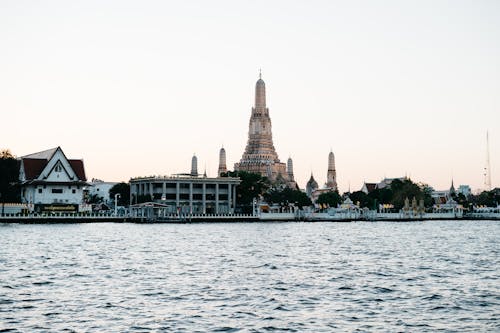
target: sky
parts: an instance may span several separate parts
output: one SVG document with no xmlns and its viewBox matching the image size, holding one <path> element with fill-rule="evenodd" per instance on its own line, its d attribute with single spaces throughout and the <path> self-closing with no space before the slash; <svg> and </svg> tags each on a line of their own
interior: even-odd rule
<svg viewBox="0 0 500 333">
<path fill-rule="evenodd" d="M 473 190 L 484 188 L 484 170 L 486 158 L 486 132 L 489 131 L 492 186 L 500 187 L 500 1 L 463 0 L 373 1 L 233 1 L 44 1 L 2 0 L 0 4 L 0 149 L 9 149 L 18 156 L 60 146 L 69 158 L 84 158 L 87 177 L 111 181 L 127 181 L 132 177 L 189 172 L 192 154 L 197 154 L 200 173 L 206 168 L 209 177 L 217 174 L 219 148 L 225 146 L 229 170 L 241 158 L 248 136 L 248 126 L 259 69 L 266 84 L 275 147 L 283 163 L 292 156 L 296 180 L 303 189 L 312 172 L 320 185 L 326 181 L 328 152 L 335 152 L 337 174 L 340 192 L 359 190 L 364 182 L 376 182 L 385 177 L 409 176 L 412 180 L 429 184 L 437 189 L 448 189 L 453 178 L 455 185 L 468 184 Z"/>
</svg>

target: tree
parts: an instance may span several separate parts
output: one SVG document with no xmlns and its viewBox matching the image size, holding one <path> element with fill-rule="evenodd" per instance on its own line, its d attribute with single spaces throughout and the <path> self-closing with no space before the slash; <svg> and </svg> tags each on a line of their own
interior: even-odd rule
<svg viewBox="0 0 500 333">
<path fill-rule="evenodd" d="M 392 197 L 393 199 L 394 194 L 393 190 L 389 187 L 384 187 L 386 188 L 378 189 L 378 188 L 369 193 L 368 196 L 371 200 L 371 206 L 368 208 L 376 208 L 374 209 L 378 208 L 373 206 L 377 205 L 382 204 L 388 204 L 392 202 Z"/>
<path fill-rule="evenodd" d="M 282 188 L 277 188 L 269 190 L 268 192 L 264 194 L 264 197 L 267 202 L 273 204 L 287 205 L 288 204 L 296 204 L 301 210 L 304 206 L 308 206 L 313 205 L 309 197 L 303 192 L 299 190 L 293 189 L 286 187 Z"/>
<path fill-rule="evenodd" d="M 15 159 L 15 157 L 11 152 L 9 149 L 3 149 L 1 150 L 0 151 L 0 159 Z"/>
<path fill-rule="evenodd" d="M 258 198 L 264 195 L 270 187 L 270 183 L 267 177 L 263 177 L 259 174 L 242 171 L 231 171 L 221 176 L 230 177 L 238 177 L 241 179 L 241 183 L 236 187 L 237 199 L 237 205 L 246 213 L 252 213 L 253 198 Z"/>
<path fill-rule="evenodd" d="M 373 208 L 374 204 L 374 199 L 373 199 L 368 195 L 362 191 L 357 191 L 352 193 L 351 193 L 349 197 L 353 203 L 360 206 L 360 207 L 364 207 Z"/>
<path fill-rule="evenodd" d="M 110 198 L 114 200 L 115 194 L 119 194 L 121 196 L 118 200 L 118 205 L 121 206 L 128 206 L 130 202 L 130 184 L 123 182 L 116 184 L 109 190 Z"/>
<path fill-rule="evenodd" d="M 418 201 L 424 199 L 424 207 L 430 207 L 433 205 L 434 201 L 431 195 L 434 190 L 429 186 L 422 183 L 417 184 L 408 179 L 402 180 L 398 179 L 394 179 L 389 186 L 380 189 L 376 189 L 369 193 L 368 195 L 361 191 L 355 192 L 350 195 L 350 199 L 355 203 L 359 202 L 361 207 L 367 207 L 371 209 L 377 209 L 379 204 L 392 204 L 397 211 L 404 207 L 404 202 L 407 197 L 410 201 L 414 198 Z"/>
<path fill-rule="evenodd" d="M 472 204 L 476 206 L 481 206 L 496 207 L 500 202 L 500 189 L 495 189 L 491 191 L 484 191 L 481 193 L 477 195 L 472 196 L 471 199 Z"/>
<path fill-rule="evenodd" d="M 92 204 L 98 204 L 103 202 L 103 197 L 102 197 L 97 194 L 90 194 L 87 199 L 87 203 Z"/>
<path fill-rule="evenodd" d="M 404 203 L 407 198 L 411 201 L 414 197 L 418 203 L 420 200 L 424 200 L 424 205 L 427 207 L 432 206 L 433 202 L 431 195 L 432 189 L 428 185 L 422 184 L 418 184 L 413 182 L 409 179 L 401 180 L 397 179 L 392 181 L 390 185 L 393 195 L 390 203 L 393 204 L 396 210 L 400 210 L 404 207 Z"/>
<path fill-rule="evenodd" d="M 342 199 L 338 192 L 339 191 L 330 191 L 332 192 L 328 192 L 320 194 L 317 200 L 317 203 L 323 205 L 327 205 L 330 207 L 337 207 L 342 201 Z"/>
<path fill-rule="evenodd" d="M 11 154 L 9 150 L 2 150 L 0 153 L 0 202 L 5 203 L 19 203 L 20 201 L 19 171 L 19 161 Z"/>
</svg>

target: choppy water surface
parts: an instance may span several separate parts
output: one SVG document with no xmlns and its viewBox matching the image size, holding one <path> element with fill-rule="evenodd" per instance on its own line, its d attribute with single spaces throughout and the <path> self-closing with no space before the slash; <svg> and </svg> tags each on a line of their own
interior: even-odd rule
<svg viewBox="0 0 500 333">
<path fill-rule="evenodd" d="M 275 223 L 160 225 L 108 224 L 0 225 L 0 331 L 136 331 L 237 332 L 294 331 L 298 332 L 367 331 L 415 332 L 420 331 L 500 331 L 500 222 L 454 222 L 380 223 Z"/>
</svg>

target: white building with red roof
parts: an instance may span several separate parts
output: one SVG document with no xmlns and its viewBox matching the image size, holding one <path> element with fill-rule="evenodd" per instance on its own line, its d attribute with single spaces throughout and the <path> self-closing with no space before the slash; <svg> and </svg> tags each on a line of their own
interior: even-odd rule
<svg viewBox="0 0 500 333">
<path fill-rule="evenodd" d="M 60 147 L 59 147 L 20 157 L 20 168 L 19 177 L 21 185 L 21 198 L 22 202 L 28 204 L 37 212 L 74 212 L 81 211 L 84 204 L 84 188 L 87 184 L 83 160 L 79 159 L 68 159 L 65 155 Z"/>
</svg>

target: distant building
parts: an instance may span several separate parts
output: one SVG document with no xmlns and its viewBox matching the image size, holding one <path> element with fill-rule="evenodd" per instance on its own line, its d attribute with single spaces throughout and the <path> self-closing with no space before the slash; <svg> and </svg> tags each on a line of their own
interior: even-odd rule
<svg viewBox="0 0 500 333">
<path fill-rule="evenodd" d="M 335 163 L 335 158 L 333 152 L 331 151 L 328 156 L 328 161 L 327 180 L 323 188 L 319 188 L 318 184 L 314 178 L 312 174 L 310 179 L 306 185 L 306 193 L 314 204 L 321 194 L 325 193 L 338 191 L 337 180 L 336 176 Z"/>
<path fill-rule="evenodd" d="M 273 182 L 280 181 L 287 182 L 286 163 L 281 163 L 277 153 L 273 144 L 271 119 L 269 115 L 269 110 L 266 105 L 266 97 L 265 84 L 260 75 L 256 84 L 255 93 L 255 105 L 252 109 L 249 125 L 248 140 L 246 148 L 239 163 L 234 164 L 235 171 L 243 171 L 260 174 L 262 176 L 267 177 Z"/>
<path fill-rule="evenodd" d="M 451 189 L 439 191 L 434 191 L 430 194 L 434 200 L 435 204 L 455 203 L 454 202 L 453 197 L 460 194 L 464 195 L 466 197 L 470 196 L 472 194 L 470 186 L 466 185 L 460 185 L 457 190 L 456 188 L 455 190 L 453 179 L 450 188 Z"/>
<path fill-rule="evenodd" d="M 226 158 L 226 152 L 223 146 L 220 150 L 219 157 L 219 163 L 218 172 L 218 176 L 220 176 L 223 174 L 227 173 Z"/>
<path fill-rule="evenodd" d="M 88 190 L 88 194 L 91 195 L 97 195 L 97 196 L 102 198 L 103 202 L 104 203 L 108 205 L 114 200 L 114 198 L 110 198 L 109 190 L 118 183 L 116 182 L 107 182 L 97 179 L 91 179 L 93 180 L 89 183 Z"/>
<path fill-rule="evenodd" d="M 309 198 L 312 198 L 314 192 L 319 188 L 318 184 L 314 178 L 312 172 L 309 180 L 306 185 L 306 193 Z"/>
<path fill-rule="evenodd" d="M 408 179 L 406 176 L 405 177 L 393 178 L 385 178 L 380 182 L 378 183 L 376 188 L 378 189 L 382 189 L 388 187 L 389 189 L 391 185 L 394 180 L 404 181 Z"/>
<path fill-rule="evenodd" d="M 293 161 L 291 157 L 289 157 L 287 161 L 287 177 L 288 175 L 287 181 L 288 181 L 287 185 L 289 188 L 296 189 L 298 188 L 294 178 L 294 174 Z"/>
<path fill-rule="evenodd" d="M 52 149 L 24 156 L 20 158 L 20 172 L 19 176 L 21 187 L 21 201 L 31 206 L 34 211 L 39 212 L 75 212 L 84 210 L 83 189 L 87 185 L 83 160 L 79 159 L 67 159 L 61 148 L 57 147 Z"/>
<path fill-rule="evenodd" d="M 240 178 L 224 177 L 210 178 L 178 175 L 176 176 L 161 176 L 132 178 L 130 181 L 131 204 L 135 204 L 146 201 L 151 202 L 160 203 L 164 205 L 168 208 L 168 212 L 172 214 L 180 212 L 186 214 L 229 214 L 234 213 L 237 198 L 236 187 L 240 182 Z"/>
<path fill-rule="evenodd" d="M 334 154 L 332 151 L 329 153 L 328 160 L 328 164 L 327 181 L 325 185 L 325 187 L 334 191 L 338 190 L 337 189 L 337 181 L 336 176 L 335 159 Z"/>
<path fill-rule="evenodd" d="M 464 195 L 466 197 L 468 197 L 472 195 L 472 193 L 471 189 L 469 185 L 459 185 L 458 190 L 457 188 L 457 193 Z"/>
<path fill-rule="evenodd" d="M 192 160 L 191 173 L 168 176 L 156 176 L 132 178 L 130 181 L 131 204 L 134 205 L 146 202 L 153 202 L 156 204 L 160 204 L 165 211 L 171 214 L 181 213 L 184 214 L 233 214 L 235 210 L 237 197 L 236 188 L 241 182 L 239 178 L 229 177 L 224 177 L 208 178 L 205 173 L 203 176 L 198 176 L 197 167 L 197 158 L 194 156 Z"/>
<path fill-rule="evenodd" d="M 195 154 L 192 158 L 191 168 L 191 172 L 190 175 L 194 177 L 197 177 L 198 175 L 198 163 L 196 155 Z"/>
<path fill-rule="evenodd" d="M 368 183 L 364 182 L 362 188 L 359 190 L 361 191 L 367 194 L 368 194 L 378 189 L 390 188 L 391 185 L 394 180 L 397 180 L 404 181 L 408 179 L 407 177 L 400 177 L 398 178 L 384 178 L 381 182 L 377 183 Z"/>
</svg>

